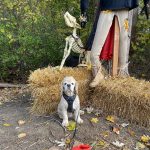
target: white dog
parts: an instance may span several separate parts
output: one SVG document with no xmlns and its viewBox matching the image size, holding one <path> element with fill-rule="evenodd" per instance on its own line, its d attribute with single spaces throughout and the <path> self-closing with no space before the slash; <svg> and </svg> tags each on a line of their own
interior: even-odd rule
<svg viewBox="0 0 150 150">
<path fill-rule="evenodd" d="M 78 95 L 78 86 L 76 81 L 73 77 L 69 76 L 71 77 L 65 77 L 61 84 L 61 100 L 59 104 L 58 105 L 58 111 L 59 117 L 63 119 L 62 125 L 65 126 L 69 125 L 68 124 L 68 113 L 73 113 L 75 121 L 80 124 L 84 122 L 83 121 L 80 117 L 80 103 Z"/>
</svg>

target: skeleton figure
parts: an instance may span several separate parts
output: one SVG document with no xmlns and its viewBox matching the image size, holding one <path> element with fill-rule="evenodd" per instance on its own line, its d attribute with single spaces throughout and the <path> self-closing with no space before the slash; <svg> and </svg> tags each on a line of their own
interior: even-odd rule
<svg viewBox="0 0 150 150">
<path fill-rule="evenodd" d="M 69 14 L 69 12 L 66 12 L 64 16 L 65 22 L 67 26 L 74 28 L 73 31 L 72 35 L 71 35 L 67 37 L 66 37 L 65 41 L 66 39 L 66 46 L 65 46 L 63 58 L 61 62 L 60 69 L 60 70 L 62 69 L 67 58 L 70 55 L 71 51 L 71 50 L 76 53 L 79 53 L 80 54 L 80 58 L 81 56 L 85 50 L 83 47 L 83 44 L 81 40 L 77 35 L 76 31 L 78 30 L 76 29 L 81 29 L 80 25 L 77 23 L 76 18 Z"/>
</svg>

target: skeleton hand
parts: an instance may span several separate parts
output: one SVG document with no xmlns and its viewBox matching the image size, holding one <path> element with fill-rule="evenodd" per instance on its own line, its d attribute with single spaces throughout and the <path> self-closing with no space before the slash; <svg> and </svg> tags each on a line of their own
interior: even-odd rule
<svg viewBox="0 0 150 150">
<path fill-rule="evenodd" d="M 80 24 L 82 28 L 85 28 L 87 21 L 87 14 L 85 13 L 83 14 L 81 14 L 80 19 Z"/>
</svg>

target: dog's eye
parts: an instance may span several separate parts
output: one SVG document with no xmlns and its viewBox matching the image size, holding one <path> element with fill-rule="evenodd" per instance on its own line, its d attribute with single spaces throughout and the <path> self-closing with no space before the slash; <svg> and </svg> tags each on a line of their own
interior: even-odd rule
<svg viewBox="0 0 150 150">
<path fill-rule="evenodd" d="M 67 83 L 64 83 L 65 86 Z"/>
<path fill-rule="evenodd" d="M 70 83 L 73 85 L 74 85 L 74 83 Z"/>
</svg>

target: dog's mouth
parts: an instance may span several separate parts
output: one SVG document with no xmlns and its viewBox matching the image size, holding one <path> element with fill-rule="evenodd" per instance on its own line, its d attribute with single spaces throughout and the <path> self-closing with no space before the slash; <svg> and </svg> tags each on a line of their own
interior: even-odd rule
<svg viewBox="0 0 150 150">
<path fill-rule="evenodd" d="M 71 96 L 74 95 L 74 91 L 73 91 L 69 88 L 64 92 L 67 96 Z"/>
</svg>

